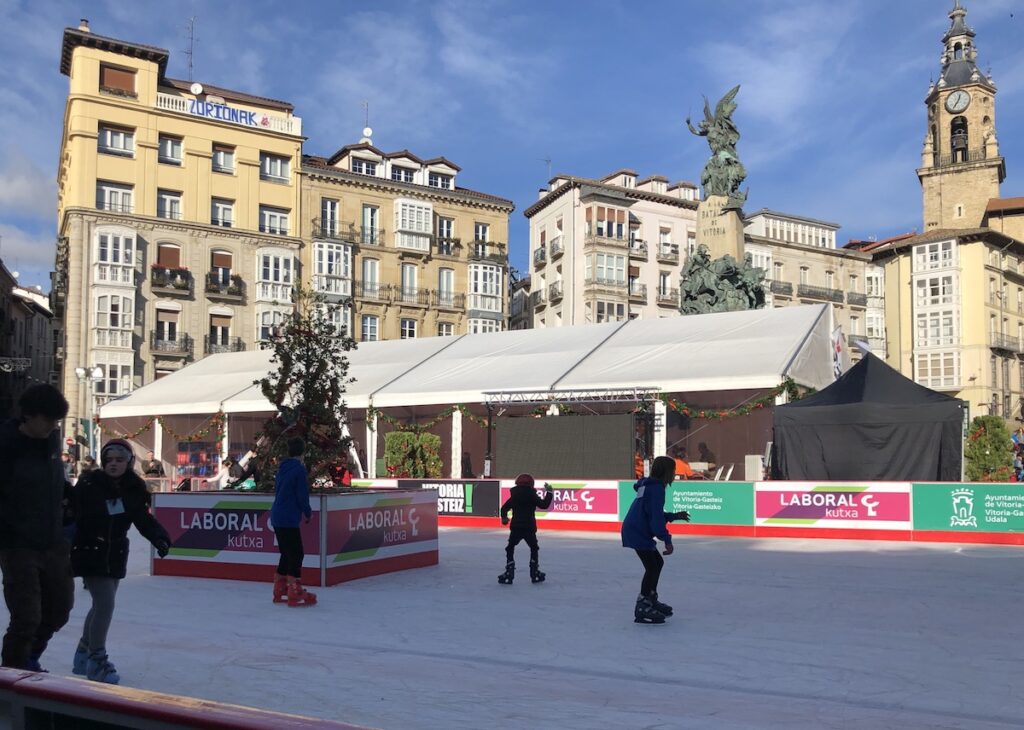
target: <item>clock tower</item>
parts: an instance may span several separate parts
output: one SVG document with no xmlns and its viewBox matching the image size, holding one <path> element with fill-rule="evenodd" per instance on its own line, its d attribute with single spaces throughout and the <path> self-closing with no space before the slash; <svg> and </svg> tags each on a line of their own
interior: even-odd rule
<svg viewBox="0 0 1024 730">
<path fill-rule="evenodd" d="M 995 103 L 996 87 L 991 75 L 982 73 L 976 65 L 977 53 L 974 43 L 975 33 L 966 23 L 967 10 L 957 0 L 949 15 L 951 26 L 942 39 L 941 72 L 937 81 L 930 85 L 926 99 L 927 123 L 921 166 L 917 171 L 923 194 L 924 232 L 940 229 L 963 229 L 980 227 L 988 199 L 1000 197 L 1000 183 L 1005 179 L 1005 162 L 999 153 L 995 124 Z"/>
</svg>

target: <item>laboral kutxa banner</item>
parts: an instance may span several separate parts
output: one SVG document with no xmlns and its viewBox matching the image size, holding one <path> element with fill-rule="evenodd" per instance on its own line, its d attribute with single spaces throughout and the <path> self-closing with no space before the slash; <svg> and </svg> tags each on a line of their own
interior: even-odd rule
<svg viewBox="0 0 1024 730">
<path fill-rule="evenodd" d="M 665 512 L 688 511 L 692 524 L 754 526 L 754 487 L 752 482 L 684 481 L 674 482 L 666 491 Z M 620 519 L 624 519 L 636 496 L 635 481 L 622 481 L 620 485 Z"/>
<path fill-rule="evenodd" d="M 494 517 L 498 515 L 499 507 L 499 480 L 426 480 L 398 479 L 397 484 L 399 489 L 436 489 L 438 494 L 438 516 L 463 516 Z"/>
<path fill-rule="evenodd" d="M 618 521 L 618 497 L 619 481 L 574 481 L 546 480 L 538 478 L 535 483 L 536 492 L 543 497 L 545 481 L 552 486 L 554 495 L 551 506 L 546 510 L 538 510 L 536 515 L 539 520 L 603 521 Z M 504 479 L 501 483 L 501 499 L 502 505 L 509 498 L 514 481 Z"/>
<path fill-rule="evenodd" d="M 930 531 L 1002 532 L 1024 532 L 1024 493 L 1016 484 L 1002 483 L 914 483 L 913 488 L 913 522 L 915 530 Z"/>
<path fill-rule="evenodd" d="M 417 491 L 379 492 L 326 497 L 325 517 L 327 524 L 326 564 L 328 568 L 340 563 L 353 563 L 425 552 L 437 552 L 437 497 L 432 490 Z"/>
<path fill-rule="evenodd" d="M 909 482 L 757 482 L 755 486 L 755 517 L 757 526 L 858 529 L 911 530 L 911 486 Z"/>
</svg>

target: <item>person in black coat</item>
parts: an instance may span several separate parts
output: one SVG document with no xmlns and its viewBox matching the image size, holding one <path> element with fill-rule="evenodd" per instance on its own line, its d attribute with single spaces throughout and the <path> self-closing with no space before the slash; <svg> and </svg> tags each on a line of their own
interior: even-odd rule
<svg viewBox="0 0 1024 730">
<path fill-rule="evenodd" d="M 125 577 L 129 550 L 128 531 L 132 525 L 155 547 L 160 557 L 166 556 L 170 548 L 170 539 L 166 531 L 149 512 L 151 498 L 145 483 L 133 470 L 134 455 L 131 446 L 124 440 L 116 439 L 106 442 L 101 451 L 101 469 L 84 474 L 73 490 L 73 505 L 77 520 L 71 550 L 72 575 L 81 577 L 92 599 L 92 606 L 86 616 L 83 633 L 74 657 L 73 673 L 86 675 L 90 680 L 119 684 L 120 677 L 107 655 L 105 644 L 114 608 L 114 601 L 119 581 Z"/>
<path fill-rule="evenodd" d="M 535 490 L 535 479 L 529 474 L 520 474 L 517 478 L 508 498 L 501 508 L 501 521 L 503 525 L 509 525 L 508 512 L 512 511 L 510 534 L 506 550 L 506 571 L 498 579 L 500 584 L 509 584 L 513 582 L 515 569 L 514 554 L 515 547 L 522 539 L 530 548 L 530 566 L 531 580 L 535 583 L 542 582 L 546 576 L 539 569 L 539 545 L 537 539 L 537 526 L 535 513 L 537 509 L 545 510 L 551 505 L 553 498 L 553 491 L 550 484 L 545 483 L 546 494 L 542 499 Z"/>
</svg>

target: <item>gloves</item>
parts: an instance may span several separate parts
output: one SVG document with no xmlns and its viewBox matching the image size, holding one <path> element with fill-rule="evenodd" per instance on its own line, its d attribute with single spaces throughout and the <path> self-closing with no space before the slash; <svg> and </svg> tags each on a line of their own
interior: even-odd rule
<svg viewBox="0 0 1024 730">
<path fill-rule="evenodd" d="M 509 523 L 509 518 L 507 517 L 502 517 L 501 520 L 501 524 L 506 527 Z"/>
<path fill-rule="evenodd" d="M 680 511 L 672 514 L 675 520 L 680 520 L 688 522 L 690 521 L 690 517 L 688 511 Z"/>
<path fill-rule="evenodd" d="M 160 540 L 153 544 L 155 548 L 159 557 L 162 558 L 166 557 L 169 553 L 170 548 L 170 544 L 165 540 Z"/>
</svg>

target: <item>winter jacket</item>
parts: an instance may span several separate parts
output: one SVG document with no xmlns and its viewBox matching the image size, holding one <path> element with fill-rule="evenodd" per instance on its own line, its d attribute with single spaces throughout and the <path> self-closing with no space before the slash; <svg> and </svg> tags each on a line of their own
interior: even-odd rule
<svg viewBox="0 0 1024 730">
<path fill-rule="evenodd" d="M 622 523 L 621 531 L 622 543 L 624 547 L 640 550 L 656 550 L 654 538 L 660 539 L 667 545 L 671 545 L 671 538 L 666 525 L 675 515 L 664 512 L 665 498 L 665 485 L 661 482 L 646 476 L 634 485 L 637 495 Z"/>
<path fill-rule="evenodd" d="M 132 471 L 128 471 L 117 482 L 102 470 L 93 470 L 82 476 L 72 491 L 76 521 L 71 551 L 72 572 L 74 576 L 125 578 L 129 549 L 128 530 L 134 524 L 140 533 L 155 546 L 170 545 L 169 535 L 150 513 L 150 495 L 143 480 Z"/>
<path fill-rule="evenodd" d="M 509 510 L 512 510 L 511 529 L 536 532 L 537 526 L 535 513 L 537 509 L 545 510 L 551 505 L 553 498 L 553 492 L 549 487 L 546 494 L 543 498 L 539 497 L 534 487 L 522 485 L 512 487 L 509 497 L 501 508 L 501 517 L 503 521 L 507 519 Z"/>
<path fill-rule="evenodd" d="M 275 497 L 271 510 L 270 523 L 275 528 L 289 528 L 300 527 L 300 516 L 311 517 L 311 509 L 309 499 L 308 479 L 306 469 L 302 462 L 296 458 L 287 458 L 280 463 L 275 480 Z"/>
<path fill-rule="evenodd" d="M 56 431 L 44 439 L 35 439 L 21 433 L 18 429 L 20 421 L 15 419 L 0 424 L 0 549 L 19 548 L 46 550 L 64 540 L 65 503 L 70 487 L 66 480 L 59 435 Z"/>
</svg>

